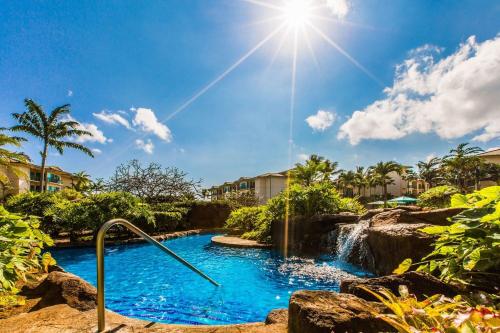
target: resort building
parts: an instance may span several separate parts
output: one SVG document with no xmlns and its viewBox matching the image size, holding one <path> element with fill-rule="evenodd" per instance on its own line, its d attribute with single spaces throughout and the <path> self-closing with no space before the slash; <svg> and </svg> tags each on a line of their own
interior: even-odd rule
<svg viewBox="0 0 500 333">
<path fill-rule="evenodd" d="M 235 181 L 225 183 L 221 185 L 211 187 L 207 192 L 208 196 L 212 201 L 223 199 L 234 193 L 240 193 L 249 192 L 254 194 L 260 203 L 264 204 L 271 198 L 275 196 L 285 189 L 287 176 L 285 171 L 277 173 L 267 173 L 253 177 L 242 177 Z"/>
<path fill-rule="evenodd" d="M 496 148 L 479 154 L 478 155 L 484 162 L 489 163 L 500 165 L 500 148 Z M 484 179 L 479 181 L 479 188 L 483 188 L 491 186 L 498 185 L 497 181 L 491 179 L 489 180 L 484 180 Z"/>
<path fill-rule="evenodd" d="M 392 179 L 391 183 L 387 185 L 387 192 L 390 197 L 409 196 L 416 197 L 422 193 L 429 189 L 429 185 L 425 181 L 421 179 L 412 180 L 410 181 L 405 179 L 404 175 L 400 175 L 396 172 L 392 172 L 387 175 Z M 358 193 L 359 189 L 354 187 L 347 193 L 350 196 L 356 196 L 368 198 L 375 196 L 383 196 L 383 186 L 378 185 L 374 187 L 369 187 L 367 186 L 361 189 L 360 193 Z"/>
<path fill-rule="evenodd" d="M 41 167 L 30 163 L 25 163 L 14 161 L 12 164 L 16 171 L 8 170 L 4 167 L 0 166 L 0 173 L 9 179 L 8 186 L 0 195 L 0 199 L 2 199 L 8 195 L 13 195 L 30 191 L 37 192 L 41 192 Z M 75 180 L 73 174 L 67 172 L 56 166 L 46 166 L 46 187 L 47 191 L 55 192 L 67 188 L 71 188 Z"/>
</svg>

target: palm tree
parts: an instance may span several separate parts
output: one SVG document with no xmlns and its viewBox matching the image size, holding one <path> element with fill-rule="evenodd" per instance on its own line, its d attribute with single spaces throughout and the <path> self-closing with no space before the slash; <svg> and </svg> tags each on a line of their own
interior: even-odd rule
<svg viewBox="0 0 500 333">
<path fill-rule="evenodd" d="M 321 182 L 330 181 L 332 176 L 333 175 L 339 173 L 340 170 L 337 170 L 338 166 L 338 162 L 333 162 L 321 156 L 316 155 L 312 154 L 307 161 L 303 164 L 297 163 L 291 173 L 295 182 L 302 184 L 304 186 L 309 186 L 314 183 Z"/>
<path fill-rule="evenodd" d="M 106 191 L 107 189 L 107 185 L 103 178 L 97 178 L 96 180 L 91 182 L 89 186 L 89 190 L 93 193 L 101 193 Z"/>
<path fill-rule="evenodd" d="M 12 113 L 13 117 L 18 121 L 18 125 L 12 127 L 11 131 L 24 132 L 40 139 L 43 144 L 43 150 L 40 152 L 42 161 L 41 166 L 41 190 L 45 192 L 45 175 L 46 161 L 49 147 L 53 147 L 62 155 L 65 148 L 71 148 L 79 150 L 92 157 L 94 156 L 90 149 L 78 143 L 67 140 L 74 136 L 80 136 L 84 135 L 93 136 L 90 132 L 81 129 L 79 123 L 75 121 L 62 119 L 62 117 L 70 114 L 70 104 L 60 106 L 52 110 L 50 114 L 45 113 L 42 107 L 30 99 L 25 99 L 26 111 L 22 113 Z"/>
<path fill-rule="evenodd" d="M 356 183 L 356 176 L 354 171 L 350 170 L 348 171 L 342 171 L 337 179 L 337 183 L 340 189 L 342 189 L 343 196 L 348 196 L 347 189 L 354 187 Z"/>
<path fill-rule="evenodd" d="M 29 163 L 29 158 L 24 153 L 14 152 L 4 147 L 9 145 L 16 147 L 20 147 L 22 141 L 25 141 L 25 139 L 17 137 L 10 136 L 4 133 L 0 133 L 0 168 L 13 173 L 19 176 L 25 176 L 18 169 L 14 164 L 14 162 Z M 2 189 L 1 192 L 2 198 L 9 183 L 9 177 L 5 174 L 0 174 L 0 185 Z M 4 128 L 0 128 L 0 131 L 4 131 Z"/>
<path fill-rule="evenodd" d="M 370 169 L 373 175 L 378 178 L 383 188 L 384 207 L 387 207 L 387 186 L 395 181 L 388 175 L 392 172 L 396 172 L 397 174 L 401 174 L 404 168 L 400 164 L 393 161 L 389 161 L 387 162 L 379 162 L 375 165 L 370 167 Z"/>
<path fill-rule="evenodd" d="M 418 170 L 418 174 L 419 178 L 424 180 L 425 182 L 429 184 L 429 187 L 434 187 L 439 181 L 441 177 L 440 173 L 440 166 L 442 161 L 439 157 L 434 157 L 426 161 L 419 161 L 417 164 Z"/>
<path fill-rule="evenodd" d="M 469 143 L 461 143 L 455 148 L 450 150 L 450 153 L 444 157 L 442 163 L 445 170 L 445 175 L 452 184 L 454 184 L 463 192 L 467 192 L 467 185 L 470 181 L 474 181 L 477 188 L 479 170 L 481 166 L 481 160 L 478 155 L 480 153 L 484 151 L 478 147 L 468 147 Z"/>
<path fill-rule="evenodd" d="M 90 186 L 92 182 L 89 175 L 84 171 L 81 171 L 74 174 L 73 173 L 74 182 L 72 185 L 73 189 L 79 192 L 83 192 L 89 190 Z"/>
<path fill-rule="evenodd" d="M 357 166 L 356 169 L 354 177 L 354 184 L 357 188 L 357 192 L 358 196 L 362 196 L 361 192 L 366 186 L 368 182 L 368 175 L 363 166 Z"/>
</svg>

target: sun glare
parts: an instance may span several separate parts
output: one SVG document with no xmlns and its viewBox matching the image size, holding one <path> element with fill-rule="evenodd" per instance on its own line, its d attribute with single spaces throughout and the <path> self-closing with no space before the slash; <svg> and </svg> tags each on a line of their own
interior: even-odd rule
<svg viewBox="0 0 500 333">
<path fill-rule="evenodd" d="M 306 0 L 289 0 L 283 8 L 283 13 L 287 24 L 292 27 L 296 27 L 303 26 L 310 22 L 312 11 L 312 6 L 310 1 Z"/>
</svg>

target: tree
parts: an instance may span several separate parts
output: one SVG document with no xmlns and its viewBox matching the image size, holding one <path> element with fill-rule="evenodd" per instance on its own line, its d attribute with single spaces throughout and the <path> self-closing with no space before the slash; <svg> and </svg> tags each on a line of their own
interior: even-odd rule
<svg viewBox="0 0 500 333">
<path fill-rule="evenodd" d="M 295 167 L 292 171 L 292 176 L 295 182 L 300 184 L 304 186 L 309 186 L 315 183 L 321 182 L 330 181 L 332 176 L 340 172 L 337 168 L 338 168 L 338 162 L 333 162 L 321 156 L 313 154 L 309 158 L 304 164 L 297 163 Z"/>
<path fill-rule="evenodd" d="M 10 171 L 18 176 L 22 176 L 21 172 L 18 169 L 13 162 L 20 162 L 25 163 L 29 162 L 29 159 L 24 153 L 14 152 L 4 147 L 9 145 L 16 147 L 21 147 L 21 142 L 25 140 L 22 138 L 10 136 L 1 132 L 5 130 L 4 128 L 0 128 L 0 163 L 0 167 L 7 171 Z M 9 184 L 9 179 L 6 175 L 0 174 L 1 198 L 5 193 L 5 191 Z"/>
<path fill-rule="evenodd" d="M 355 186 L 356 179 L 356 175 L 353 171 L 349 170 L 349 171 L 342 171 L 337 179 L 337 183 L 340 189 L 342 189 L 342 192 L 344 196 L 348 196 L 348 191 L 346 190 Z"/>
<path fill-rule="evenodd" d="M 461 143 L 455 148 L 450 150 L 449 154 L 444 157 L 442 163 L 445 173 L 445 177 L 450 183 L 456 185 L 464 194 L 467 190 L 468 184 L 474 182 L 476 186 L 479 181 L 480 168 L 482 163 L 478 154 L 484 151 L 478 147 L 470 147 L 468 143 Z"/>
<path fill-rule="evenodd" d="M 41 190 L 45 192 L 46 183 L 45 170 L 49 147 L 55 148 L 62 155 L 65 148 L 72 148 L 83 152 L 92 157 L 94 156 L 90 149 L 80 144 L 70 141 L 65 141 L 72 137 L 85 135 L 92 136 L 90 132 L 82 130 L 79 123 L 71 119 L 65 120 L 62 116 L 69 116 L 70 112 L 70 105 L 66 104 L 55 108 L 50 114 L 45 113 L 42 107 L 30 99 L 25 99 L 25 103 L 26 111 L 22 113 L 12 113 L 13 117 L 17 120 L 18 124 L 11 128 L 12 131 L 27 133 L 41 140 L 43 145 L 42 151 L 40 152 L 42 161 L 41 166 Z"/>
<path fill-rule="evenodd" d="M 138 160 L 134 159 L 125 164 L 121 164 L 116 168 L 115 173 L 108 182 L 108 190 L 114 191 L 129 192 L 150 203 L 166 201 L 173 201 L 181 199 L 188 199 L 193 198 L 200 193 L 200 188 L 201 180 L 190 180 L 185 178 L 188 174 L 175 167 L 171 167 L 163 168 L 160 164 L 152 162 L 144 168 Z"/>
<path fill-rule="evenodd" d="M 417 163 L 418 171 L 418 176 L 422 179 L 429 184 L 429 187 L 434 187 L 438 183 L 441 178 L 441 172 L 440 167 L 442 160 L 438 157 L 434 157 L 427 161 L 420 161 Z"/>
<path fill-rule="evenodd" d="M 357 188 L 357 192 L 358 196 L 362 196 L 362 190 L 367 186 L 368 180 L 368 174 L 366 170 L 361 166 L 357 166 L 356 169 L 354 177 L 354 184 Z"/>
<path fill-rule="evenodd" d="M 81 171 L 74 174 L 73 175 L 74 181 L 72 185 L 73 189 L 79 192 L 84 192 L 90 190 L 92 182 L 89 175 L 84 171 Z"/>
<path fill-rule="evenodd" d="M 404 168 L 400 164 L 393 161 L 389 161 L 387 162 L 379 162 L 375 165 L 370 167 L 370 169 L 374 176 L 378 178 L 383 188 L 384 207 L 387 207 L 387 186 L 395 181 L 388 175 L 392 172 L 396 172 L 397 174 L 401 174 Z"/>
</svg>

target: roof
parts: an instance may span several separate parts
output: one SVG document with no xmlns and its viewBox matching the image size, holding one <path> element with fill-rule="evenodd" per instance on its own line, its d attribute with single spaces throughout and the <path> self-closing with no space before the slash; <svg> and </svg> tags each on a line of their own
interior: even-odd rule
<svg viewBox="0 0 500 333">
<path fill-rule="evenodd" d="M 278 173 L 264 173 L 266 174 L 259 175 L 254 178 L 261 177 L 272 177 L 270 176 L 277 177 L 286 177 L 282 174 Z"/>
<path fill-rule="evenodd" d="M 50 170 L 55 171 L 59 173 L 64 174 L 70 176 L 74 176 L 72 173 L 65 171 L 59 167 L 57 166 L 46 166 L 46 170 Z M 22 164 L 23 165 L 31 167 L 29 168 L 41 169 L 41 166 L 31 163 L 26 163 L 21 161 L 17 161 L 17 159 L 14 163 Z"/>
<path fill-rule="evenodd" d="M 485 152 L 478 154 L 478 156 L 500 156 L 500 148 L 495 148 L 490 150 L 489 150 Z"/>
</svg>

